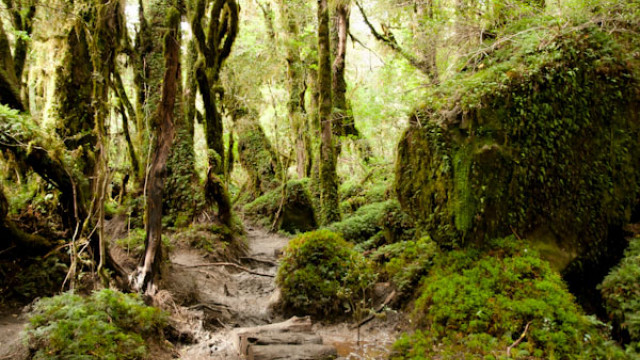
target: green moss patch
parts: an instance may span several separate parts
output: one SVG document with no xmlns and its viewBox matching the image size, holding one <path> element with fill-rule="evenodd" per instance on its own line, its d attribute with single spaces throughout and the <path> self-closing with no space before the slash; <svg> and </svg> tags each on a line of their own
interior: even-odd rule
<svg viewBox="0 0 640 360">
<path fill-rule="evenodd" d="M 416 302 L 412 315 L 417 328 L 414 334 L 404 336 L 396 342 L 394 359 L 601 359 L 625 359 L 623 351 L 606 340 L 602 334 L 607 328 L 595 319 L 584 315 L 574 301 L 560 277 L 539 255 L 512 237 L 493 241 L 485 251 L 474 250 L 454 251 L 438 256 L 428 276 L 423 279 L 419 297 Z M 523 334 L 523 339 L 517 345 L 513 345 Z M 511 357 L 507 357 L 507 349 L 511 347 Z"/>
<path fill-rule="evenodd" d="M 354 314 L 355 310 L 363 308 L 363 304 L 375 280 L 375 276 L 370 267 L 362 255 L 352 249 L 352 245 L 344 240 L 340 235 L 327 230 L 319 230 L 299 235 L 291 241 L 285 250 L 277 276 L 276 281 L 281 291 L 282 296 L 283 308 L 298 315 L 312 315 L 323 319 L 340 317 L 344 317 L 346 313 Z"/>
</svg>

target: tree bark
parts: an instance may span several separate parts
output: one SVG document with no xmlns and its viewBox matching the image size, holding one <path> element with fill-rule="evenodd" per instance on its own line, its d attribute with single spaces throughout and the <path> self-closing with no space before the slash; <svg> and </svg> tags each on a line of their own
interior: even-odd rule
<svg viewBox="0 0 640 360">
<path fill-rule="evenodd" d="M 166 166 L 175 133 L 174 122 L 174 110 L 176 99 L 180 69 L 180 49 L 179 30 L 180 13 L 174 8 L 170 8 L 167 15 L 168 29 L 164 37 L 164 47 L 165 69 L 162 89 L 161 100 L 157 108 L 156 117 L 157 125 L 153 157 L 147 186 L 148 190 L 147 198 L 145 252 L 140 266 L 132 276 L 132 289 L 152 294 L 156 292 L 155 283 L 159 275 L 162 258 L 162 199 Z"/>
<path fill-rule="evenodd" d="M 20 97 L 19 86 L 14 70 L 14 62 L 8 39 L 0 21 L 0 103 L 5 104 L 17 110 L 24 111 L 25 109 Z"/>
<path fill-rule="evenodd" d="M 218 216 L 223 223 L 229 227 L 231 219 L 231 209 L 228 193 L 223 181 L 225 153 L 223 138 L 223 128 L 222 117 L 218 110 L 216 95 L 222 91 L 217 88 L 220 71 L 224 62 L 229 55 L 238 31 L 238 16 L 239 8 L 235 0 L 214 0 L 210 7 L 206 32 L 203 26 L 208 0 L 198 0 L 194 9 L 191 24 L 200 57 L 195 67 L 195 75 L 202 98 L 205 111 L 205 135 L 209 152 L 208 160 L 209 166 L 205 187 L 205 194 L 208 203 L 216 203 L 218 207 Z"/>
<path fill-rule="evenodd" d="M 335 147 L 333 137 L 332 120 L 332 88 L 331 59 L 329 29 L 329 13 L 327 0 L 318 0 L 318 48 L 319 64 L 318 68 L 319 108 L 319 116 L 321 123 L 321 137 L 320 156 L 321 160 L 320 169 L 320 191 L 321 217 L 323 225 L 340 220 L 338 196 L 338 186 L 336 170 L 336 162 Z"/>
<path fill-rule="evenodd" d="M 289 94 L 289 99 L 287 104 L 288 118 L 293 133 L 296 155 L 296 167 L 299 178 L 308 177 L 310 174 L 310 166 L 311 160 L 308 155 L 310 151 L 311 143 L 309 135 L 309 125 L 304 102 L 306 90 L 304 79 L 304 70 L 300 52 L 300 26 L 299 22 L 303 17 L 299 10 L 295 8 L 293 3 L 286 0 L 280 1 L 281 15 L 286 36 L 285 41 L 286 45 L 287 77 L 287 87 Z"/>
</svg>

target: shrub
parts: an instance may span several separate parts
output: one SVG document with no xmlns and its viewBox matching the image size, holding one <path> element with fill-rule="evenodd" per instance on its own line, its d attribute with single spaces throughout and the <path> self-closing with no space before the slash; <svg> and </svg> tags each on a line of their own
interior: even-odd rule
<svg viewBox="0 0 640 360">
<path fill-rule="evenodd" d="M 629 333 L 622 337 L 630 341 L 626 351 L 640 354 L 640 238 L 636 238 L 631 241 L 623 259 L 618 266 L 613 269 L 600 285 L 600 289 L 603 295 L 606 310 L 618 331 Z"/>
<path fill-rule="evenodd" d="M 166 321 L 166 315 L 156 308 L 145 306 L 138 296 L 133 294 L 124 294 L 111 290 L 105 289 L 84 297 L 70 293 L 65 293 L 55 297 L 42 299 L 35 304 L 26 333 L 27 339 L 34 359 L 103 359 L 107 360 L 134 359 L 147 359 L 147 350 L 144 339 L 158 333 Z"/>
<path fill-rule="evenodd" d="M 417 240 L 404 241 L 383 246 L 376 250 L 372 255 L 372 259 L 381 264 L 381 273 L 388 277 L 400 292 L 406 294 L 410 293 L 418 283 L 421 277 L 427 274 L 433 263 L 434 258 L 438 250 L 438 246 L 428 237 L 424 237 Z"/>
<path fill-rule="evenodd" d="M 276 281 L 281 290 L 284 308 L 296 314 L 306 314 L 318 317 L 333 316 L 341 316 L 344 312 L 344 307 L 348 310 L 355 310 L 364 300 L 375 280 L 375 276 L 370 267 L 362 255 L 352 249 L 352 245 L 347 242 L 339 235 L 327 230 L 320 230 L 301 234 L 292 240 L 285 250 L 277 276 Z"/>
<path fill-rule="evenodd" d="M 346 240 L 360 243 L 369 239 L 380 231 L 385 230 L 384 237 L 387 242 L 394 242 L 403 236 L 408 235 L 413 228 L 413 221 L 401 210 L 400 205 L 396 200 L 386 200 L 388 201 L 374 203 L 360 207 L 352 216 L 347 218 L 340 222 L 334 223 L 328 226 L 327 229 L 341 234 Z"/>
<path fill-rule="evenodd" d="M 532 251 L 510 237 L 493 242 L 486 253 L 476 250 L 454 251 L 436 258 L 434 267 L 428 276 L 424 278 L 420 296 L 416 302 L 413 317 L 419 328 L 413 335 L 406 335 L 396 342 L 394 359 L 424 359 L 437 357 L 441 359 L 480 358 L 489 359 L 506 358 L 506 349 L 512 344 L 527 330 L 523 341 L 511 350 L 511 357 L 517 359 L 624 359 L 624 353 L 603 338 L 601 328 L 603 324 L 581 312 L 558 274 L 551 270 L 550 265 Z"/>
</svg>

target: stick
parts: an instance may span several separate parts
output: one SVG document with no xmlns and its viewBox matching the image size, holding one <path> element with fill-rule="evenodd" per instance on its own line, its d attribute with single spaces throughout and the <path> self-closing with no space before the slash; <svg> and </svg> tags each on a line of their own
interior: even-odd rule
<svg viewBox="0 0 640 360">
<path fill-rule="evenodd" d="M 357 328 L 359 332 L 359 328 L 370 321 L 375 317 L 375 313 L 378 313 L 379 313 L 395 298 L 397 294 L 395 290 L 390 293 L 382 304 L 376 309 L 374 314 L 372 314 L 368 316 L 367 317 L 351 327 L 352 329 Z"/>
<path fill-rule="evenodd" d="M 528 329 L 532 322 L 528 322 L 526 325 L 524 330 L 520 337 L 512 344 L 511 345 L 507 347 L 506 353 L 508 357 L 510 357 L 512 348 L 513 348 L 519 345 L 526 335 Z"/>
<path fill-rule="evenodd" d="M 267 274 L 254 271 L 240 265 L 234 263 L 226 262 L 219 262 L 215 263 L 205 263 L 192 265 L 188 265 L 178 264 L 189 268 L 207 267 L 212 266 L 230 266 L 235 268 L 249 273 L 254 275 L 268 277 L 275 277 L 275 275 Z"/>
<path fill-rule="evenodd" d="M 241 260 L 247 260 L 259 262 L 274 266 L 278 266 L 278 263 L 274 261 L 252 257 L 248 257 L 244 256 L 246 257 L 240 257 Z"/>
</svg>

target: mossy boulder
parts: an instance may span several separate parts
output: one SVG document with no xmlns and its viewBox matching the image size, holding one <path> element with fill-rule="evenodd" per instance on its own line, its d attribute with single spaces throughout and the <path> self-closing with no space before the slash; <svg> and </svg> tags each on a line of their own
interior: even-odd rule
<svg viewBox="0 0 640 360">
<path fill-rule="evenodd" d="M 282 230 L 291 233 L 303 232 L 313 230 L 317 228 L 316 216 L 314 210 L 308 188 L 309 184 L 309 179 L 289 181 L 283 190 L 282 185 L 274 189 L 259 197 L 252 202 L 244 206 L 244 212 L 255 221 L 262 226 L 270 227 L 275 223 L 276 230 Z"/>
<path fill-rule="evenodd" d="M 524 237 L 538 231 L 551 237 L 558 250 L 579 254 L 587 246 L 595 246 L 606 237 L 609 228 L 626 222 L 637 199 L 639 184 L 637 168 L 640 158 L 639 134 L 640 94 L 631 64 L 612 36 L 595 26 L 568 27 L 571 31 L 548 24 L 541 18 L 539 27 L 527 31 L 498 47 L 477 63 L 475 71 L 467 69 L 431 92 L 424 106 L 418 108 L 410 118 L 410 126 L 401 139 L 396 170 L 396 191 L 404 210 L 412 215 L 420 229 L 430 234 L 437 243 L 450 247 L 472 243 L 480 244 L 488 239 L 514 234 Z M 514 34 L 521 30 L 517 24 L 511 30 Z"/>
<path fill-rule="evenodd" d="M 540 258 L 538 253 L 514 237 L 505 238 L 492 241 L 482 250 L 471 248 L 443 253 L 436 256 L 428 276 L 424 277 L 412 314 L 415 333 L 401 337 L 394 345 L 395 352 L 391 359 L 568 359 L 628 359 L 622 349 L 614 345 L 607 337 L 608 328 L 593 317 L 586 316 L 575 302 L 558 273 L 552 270 L 548 262 Z"/>
<path fill-rule="evenodd" d="M 364 257 L 353 249 L 353 245 L 343 239 L 340 235 L 327 230 L 320 230 L 302 234 L 293 239 L 285 249 L 278 272 L 276 280 L 282 295 L 282 307 L 285 311 L 300 315 L 310 315 L 323 319 L 344 317 L 345 313 L 354 314 L 355 310 L 363 308 L 363 303 L 367 298 L 375 280 L 375 275 Z"/>
</svg>

